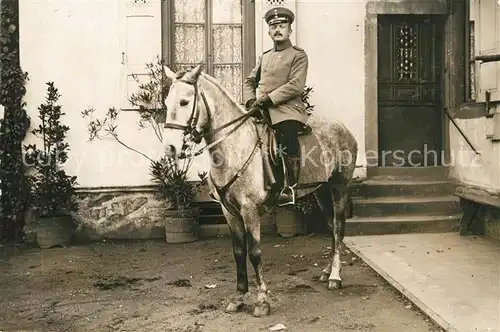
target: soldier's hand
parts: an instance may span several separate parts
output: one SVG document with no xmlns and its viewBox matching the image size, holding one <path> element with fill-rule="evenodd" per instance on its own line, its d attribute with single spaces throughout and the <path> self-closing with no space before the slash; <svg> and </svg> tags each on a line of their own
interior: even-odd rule
<svg viewBox="0 0 500 332">
<path fill-rule="evenodd" d="M 251 99 L 247 101 L 245 105 L 246 110 L 250 110 L 253 106 L 254 102 L 255 104 L 256 99 Z"/>
<path fill-rule="evenodd" d="M 265 95 L 261 96 L 256 100 L 252 106 L 253 107 L 267 108 L 272 105 L 272 102 L 269 96 L 268 95 Z"/>
</svg>

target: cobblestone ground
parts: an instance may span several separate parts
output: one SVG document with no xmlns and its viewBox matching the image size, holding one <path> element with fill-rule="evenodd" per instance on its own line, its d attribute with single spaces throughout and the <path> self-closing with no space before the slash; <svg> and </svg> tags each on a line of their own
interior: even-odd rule
<svg viewBox="0 0 500 332">
<path fill-rule="evenodd" d="M 180 332 L 207 331 L 267 331 L 286 327 L 286 331 L 329 331 L 431 332 L 440 331 L 425 316 L 409 304 L 380 277 L 347 249 L 343 250 L 343 290 L 328 291 L 325 284 L 317 280 L 321 267 L 325 264 L 330 240 L 327 236 L 312 235 L 285 239 L 277 237 L 264 237 L 262 246 L 266 277 L 270 289 L 271 315 L 263 318 L 255 318 L 250 315 L 252 304 L 256 297 L 253 271 L 249 262 L 249 275 L 251 288 L 246 309 L 242 312 L 230 315 L 223 312 L 224 299 L 235 290 L 235 270 L 230 239 L 204 240 L 188 244 L 172 245 L 160 241 L 106 242 L 46 250 L 24 249 L 7 258 L 4 250 L 0 276 L 0 331 L 176 331 Z"/>
</svg>

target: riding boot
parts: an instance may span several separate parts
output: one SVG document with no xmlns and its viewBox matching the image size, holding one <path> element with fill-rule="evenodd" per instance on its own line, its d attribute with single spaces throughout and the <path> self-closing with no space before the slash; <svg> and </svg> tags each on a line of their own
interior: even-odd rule
<svg viewBox="0 0 500 332">
<path fill-rule="evenodd" d="M 286 156 L 285 161 L 287 180 L 279 196 L 278 201 L 280 206 L 295 204 L 295 191 L 294 189 L 298 183 L 299 179 L 300 169 L 300 156 Z"/>
</svg>

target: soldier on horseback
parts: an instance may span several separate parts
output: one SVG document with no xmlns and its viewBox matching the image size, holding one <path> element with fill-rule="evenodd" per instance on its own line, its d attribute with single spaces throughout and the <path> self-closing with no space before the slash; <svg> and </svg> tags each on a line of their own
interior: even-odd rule
<svg viewBox="0 0 500 332">
<path fill-rule="evenodd" d="M 264 119 L 277 131 L 278 151 L 285 168 L 284 181 L 278 200 L 280 205 L 294 204 L 295 199 L 294 188 L 299 181 L 300 161 L 300 149 L 298 137 L 300 131 L 308 119 L 305 106 L 301 98 L 306 82 L 308 66 L 308 56 L 304 50 L 292 44 L 289 38 L 292 31 L 291 25 L 294 20 L 294 13 L 285 7 L 275 7 L 266 12 L 265 19 L 269 27 L 268 33 L 274 43 L 273 48 L 264 52 L 259 58 L 256 65 L 244 82 L 243 91 L 243 100 L 247 110 L 257 107 L 261 108 Z M 255 92 L 259 87 L 259 95 Z"/>
</svg>

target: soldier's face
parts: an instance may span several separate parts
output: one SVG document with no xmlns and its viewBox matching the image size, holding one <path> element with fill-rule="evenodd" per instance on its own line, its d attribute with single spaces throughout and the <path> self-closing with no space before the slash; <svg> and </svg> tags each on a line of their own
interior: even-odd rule
<svg viewBox="0 0 500 332">
<path fill-rule="evenodd" d="M 278 24 L 273 24 L 269 26 L 269 34 L 273 41 L 278 43 L 289 39 L 291 31 L 291 27 L 290 23 L 276 23 Z"/>
</svg>

